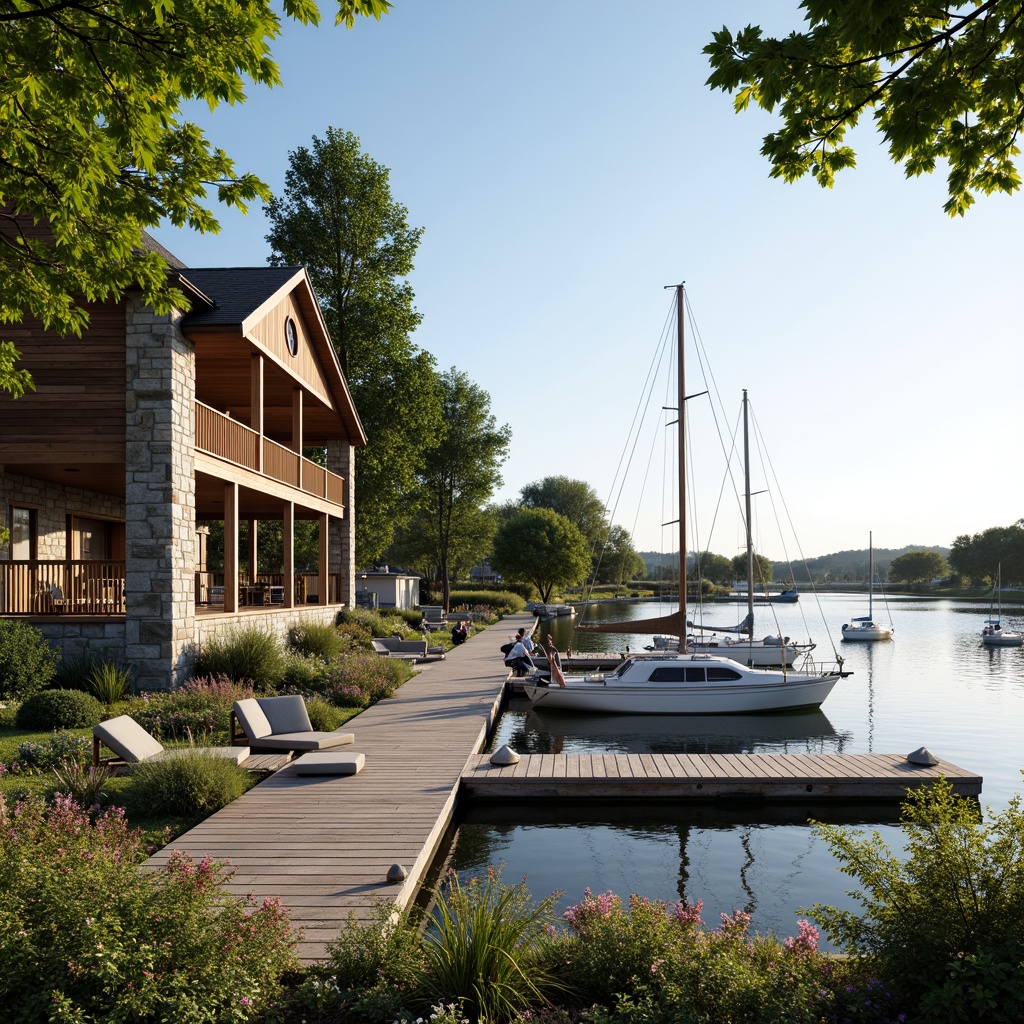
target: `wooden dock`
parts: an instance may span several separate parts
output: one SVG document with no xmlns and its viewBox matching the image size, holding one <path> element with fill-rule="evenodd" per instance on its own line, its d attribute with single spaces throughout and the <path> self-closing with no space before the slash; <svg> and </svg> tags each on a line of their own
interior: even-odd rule
<svg viewBox="0 0 1024 1024">
<path fill-rule="evenodd" d="M 944 761 L 929 767 L 910 765 L 902 755 L 876 754 L 765 754 L 524 754 L 516 765 L 501 767 L 492 765 L 487 754 L 471 758 L 462 779 L 465 792 L 474 799 L 595 798 L 692 799 L 752 799 L 761 801 L 902 800 L 909 789 L 932 782 L 943 774 L 961 796 L 978 796 L 982 789 L 982 779 Z"/>
<path fill-rule="evenodd" d="M 498 648 L 521 625 L 532 625 L 532 615 L 509 617 L 423 669 L 390 700 L 379 702 L 350 721 L 356 743 L 344 750 L 363 752 L 367 763 L 357 776 L 299 776 L 289 764 L 154 855 L 148 864 L 159 868 L 175 850 L 228 862 L 235 872 L 228 885 L 233 894 L 281 898 L 294 927 L 303 933 L 296 952 L 305 963 L 324 959 L 328 945 L 353 916 L 363 923 L 373 920 L 378 898 L 406 908 L 412 901 L 454 814 L 458 799 L 501 800 L 511 797 L 560 796 L 701 798 L 766 794 L 764 799 L 898 797 L 909 787 L 945 773 L 962 792 L 980 792 L 981 779 L 944 762 L 932 769 L 911 768 L 898 757 L 875 755 L 529 755 L 512 768 L 495 769 L 481 752 L 498 713 L 506 674 Z M 406 879 L 390 885 L 386 876 L 394 863 L 406 869 Z"/>
</svg>

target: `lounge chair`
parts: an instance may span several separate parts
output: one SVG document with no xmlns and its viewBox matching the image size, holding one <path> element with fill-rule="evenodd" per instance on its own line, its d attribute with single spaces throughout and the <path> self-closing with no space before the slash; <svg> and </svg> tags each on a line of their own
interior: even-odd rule
<svg viewBox="0 0 1024 1024">
<path fill-rule="evenodd" d="M 250 751 L 247 746 L 213 747 L 166 748 L 129 715 L 121 715 L 101 723 L 93 728 L 93 766 L 102 764 L 116 766 L 151 761 L 184 755 L 193 750 L 206 755 L 229 758 L 240 764 L 249 757 Z M 101 751 L 104 747 L 112 753 L 101 759 Z"/>
<path fill-rule="evenodd" d="M 234 703 L 231 715 L 231 744 L 248 744 L 253 753 L 269 753 L 285 751 L 309 751 L 329 749 L 354 742 L 354 734 L 340 729 L 331 732 L 313 731 L 303 697 L 299 695 L 284 695 L 280 696 L 243 699 Z"/>
<path fill-rule="evenodd" d="M 442 606 L 421 606 L 420 609 L 422 613 L 422 627 L 426 632 L 430 632 L 448 628 L 448 616 L 444 611 Z"/>
</svg>

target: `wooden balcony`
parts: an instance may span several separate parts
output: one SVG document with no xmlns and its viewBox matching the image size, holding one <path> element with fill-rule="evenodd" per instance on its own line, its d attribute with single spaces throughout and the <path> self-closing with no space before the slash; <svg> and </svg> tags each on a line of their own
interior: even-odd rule
<svg viewBox="0 0 1024 1024">
<path fill-rule="evenodd" d="M 237 421 L 196 400 L 195 405 L 195 448 L 213 456 L 339 505 L 344 505 L 345 480 L 308 459 Z"/>
<path fill-rule="evenodd" d="M 126 563 L 122 561 L 94 560 L 35 560 L 0 561 L 0 613 L 11 615 L 52 615 L 123 616 L 125 612 L 125 585 Z"/>
</svg>

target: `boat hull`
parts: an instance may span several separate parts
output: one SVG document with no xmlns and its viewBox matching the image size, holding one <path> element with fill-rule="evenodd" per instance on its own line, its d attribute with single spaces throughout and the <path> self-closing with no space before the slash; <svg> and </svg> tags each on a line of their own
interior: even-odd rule
<svg viewBox="0 0 1024 1024">
<path fill-rule="evenodd" d="M 987 635 L 982 636 L 983 645 L 995 647 L 1019 647 L 1024 646 L 1024 634 L 1012 632 L 1004 632 L 999 634 Z"/>
<path fill-rule="evenodd" d="M 773 645 L 754 642 L 737 641 L 729 643 L 727 640 L 719 643 L 704 643 L 688 642 L 688 648 L 695 653 L 713 653 L 736 661 L 744 665 L 759 668 L 780 669 L 784 666 L 788 668 L 792 667 L 797 658 L 814 649 L 815 644 L 799 644 Z"/>
<path fill-rule="evenodd" d="M 893 629 L 873 623 L 859 625 L 847 625 L 842 628 L 842 636 L 844 641 L 882 641 L 891 640 L 893 635 Z"/>
<path fill-rule="evenodd" d="M 828 696 L 840 677 L 836 675 L 815 677 L 792 676 L 784 681 L 776 680 L 727 685 L 687 684 L 648 686 L 626 683 L 568 680 L 566 686 L 542 686 L 529 682 L 522 684 L 525 693 L 536 709 L 591 712 L 612 714 L 711 715 L 756 714 L 819 707 Z"/>
</svg>

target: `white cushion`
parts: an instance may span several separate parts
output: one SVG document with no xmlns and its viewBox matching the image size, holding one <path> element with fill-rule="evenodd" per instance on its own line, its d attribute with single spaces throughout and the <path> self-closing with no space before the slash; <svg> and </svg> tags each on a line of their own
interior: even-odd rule
<svg viewBox="0 0 1024 1024">
<path fill-rule="evenodd" d="M 254 697 L 234 702 L 233 708 L 235 715 L 251 743 L 256 740 L 270 735 L 272 731 L 270 723 L 259 702 Z"/>
<path fill-rule="evenodd" d="M 323 732 L 306 731 L 301 732 L 278 734 L 262 737 L 253 743 L 254 750 L 301 750 L 306 751 L 327 749 L 352 743 L 354 742 L 354 732 Z"/>
<path fill-rule="evenodd" d="M 136 763 L 158 756 L 164 749 L 160 743 L 130 716 L 124 715 L 107 720 L 94 727 L 93 734 L 120 758 L 129 763 Z"/>
<path fill-rule="evenodd" d="M 296 773 L 300 775 L 350 775 L 358 773 L 363 767 L 365 763 L 365 757 L 363 753 L 351 752 L 343 754 L 327 751 L 325 752 L 312 752 L 301 755 L 294 763 Z"/>
<path fill-rule="evenodd" d="M 279 734 L 307 732 L 312 730 L 311 724 L 303 697 L 299 695 L 284 695 L 256 699 L 270 726 L 270 734 L 275 736 Z"/>
<path fill-rule="evenodd" d="M 240 765 L 244 761 L 250 756 L 250 748 L 246 746 L 216 747 L 208 746 L 190 746 L 187 747 L 164 748 L 162 752 L 157 759 L 165 760 L 177 757 L 196 755 L 229 759 Z"/>
</svg>

